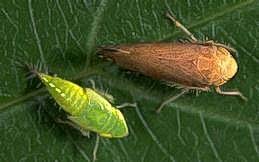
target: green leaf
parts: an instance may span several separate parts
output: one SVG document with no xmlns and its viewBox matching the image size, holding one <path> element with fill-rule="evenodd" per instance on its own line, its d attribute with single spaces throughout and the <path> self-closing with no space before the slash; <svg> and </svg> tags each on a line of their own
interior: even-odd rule
<svg viewBox="0 0 259 162">
<path fill-rule="evenodd" d="M 259 35 L 259 0 L 232 0 L 204 1 L 200 0 L 184 1 L 168 1 L 154 0 L 146 1 L 134 0 L 115 1 L 109 0 L 76 0 L 36 1 L 30 0 L 4 1 L 0 2 L 0 51 L 1 55 L 0 64 L 1 77 L 0 82 L 0 161 L 91 161 L 92 153 L 95 143 L 95 136 L 93 132 L 90 138 L 83 137 L 79 132 L 68 126 L 56 123 L 54 118 L 60 114 L 53 100 L 48 100 L 48 93 L 43 89 L 26 89 L 28 83 L 25 78 L 25 74 L 17 65 L 16 61 L 45 64 L 49 70 L 64 78 L 73 79 L 83 86 L 90 86 L 88 79 L 94 79 L 97 87 L 108 92 L 114 96 L 117 105 L 127 102 L 138 102 L 138 108 L 122 109 L 130 129 L 130 135 L 122 139 L 101 139 L 99 150 L 97 154 L 98 161 L 192 161 L 258 161 L 259 157 L 259 72 L 259 49 L 258 45 Z M 179 90 L 170 87 L 142 75 L 130 74 L 113 64 L 97 57 L 96 52 L 96 47 L 102 45 L 135 42 L 173 41 L 186 36 L 163 16 L 169 7 L 177 18 L 201 40 L 206 38 L 231 45 L 238 51 L 237 59 L 239 64 L 239 71 L 236 77 L 222 88 L 227 89 L 238 89 L 249 99 L 246 103 L 237 97 L 221 96 L 214 92 L 206 93 L 200 93 L 198 97 L 193 93 L 188 94 L 168 106 L 158 115 L 154 113 L 155 108 L 165 99 L 171 95 L 178 94 Z"/>
</svg>

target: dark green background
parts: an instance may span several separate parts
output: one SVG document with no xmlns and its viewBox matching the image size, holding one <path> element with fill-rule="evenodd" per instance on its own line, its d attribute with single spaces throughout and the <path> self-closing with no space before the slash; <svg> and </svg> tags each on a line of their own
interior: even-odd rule
<svg viewBox="0 0 259 162">
<path fill-rule="evenodd" d="M 254 162 L 259 160 L 259 74 L 259 0 L 253 0 L 207 0 L 172 1 L 152 0 L 148 1 L 140 0 L 101 0 L 97 1 L 91 0 L 0 0 L 0 7 L 0 135 L 0 162 L 19 161 L 89 161 L 92 157 L 92 151 L 95 141 L 94 133 L 88 139 L 72 128 L 54 122 L 52 110 L 58 110 L 53 100 L 47 99 L 49 94 L 25 87 L 27 84 L 22 70 L 17 67 L 17 61 L 45 64 L 49 70 L 66 79 L 74 79 L 83 86 L 89 86 L 88 78 L 95 79 L 97 87 L 112 94 L 116 100 L 116 105 L 125 102 L 138 102 L 138 108 L 122 109 L 130 129 L 130 135 L 122 139 L 101 139 L 99 151 L 97 155 L 98 161 L 125 161 L 129 162 L 138 161 L 148 162 L 153 161 L 198 161 L 249 161 Z M 194 92 L 186 95 L 163 110 L 160 115 L 156 115 L 154 111 L 161 101 L 171 95 L 179 93 L 177 89 L 168 87 L 162 83 L 140 75 L 130 74 L 111 63 L 97 57 L 95 52 L 98 45 L 149 41 L 175 41 L 186 36 L 164 17 L 167 8 L 171 8 L 179 20 L 189 28 L 200 40 L 211 39 L 228 44 L 237 49 L 238 53 L 236 57 L 239 64 L 239 71 L 236 77 L 224 86 L 223 89 L 239 89 L 248 98 L 248 102 L 244 102 L 237 97 L 223 97 L 214 92 L 208 93 L 204 92 L 196 96 Z"/>
</svg>

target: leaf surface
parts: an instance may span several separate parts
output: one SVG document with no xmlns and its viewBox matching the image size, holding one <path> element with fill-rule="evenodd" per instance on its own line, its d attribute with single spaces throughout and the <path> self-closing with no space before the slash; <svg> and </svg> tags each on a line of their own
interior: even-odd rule
<svg viewBox="0 0 259 162">
<path fill-rule="evenodd" d="M 125 161 L 129 162 L 138 161 L 241 161 L 259 161 L 259 101 L 259 52 L 258 48 L 259 32 L 259 4 L 257 0 L 204 1 L 200 0 L 186 1 L 169 1 L 153 0 L 149 1 L 131 0 L 118 1 L 106 0 L 63 1 L 59 0 L 53 1 L 47 0 L 43 1 L 27 0 L 15 1 L 0 1 L 0 51 L 1 55 L 0 64 L 1 77 L 0 82 L 0 161 L 91 161 L 96 136 L 93 132 L 90 138 L 83 137 L 79 132 L 68 126 L 55 123 L 55 115 L 59 116 L 59 111 L 53 100 L 48 100 L 48 94 L 45 90 L 26 89 L 27 85 L 24 72 L 17 67 L 17 61 L 44 64 L 52 72 L 63 78 L 72 79 L 83 86 L 90 86 L 89 79 L 95 80 L 97 87 L 112 94 L 117 105 L 127 102 L 138 102 L 138 108 L 127 108 L 122 110 L 130 129 L 130 135 L 122 139 L 101 139 L 97 157 L 99 162 L 112 161 Z M 248 98 L 248 102 L 244 102 L 237 97 L 221 96 L 214 92 L 202 93 L 197 96 L 193 93 L 188 94 L 166 107 L 159 115 L 155 114 L 154 110 L 163 100 L 172 95 L 179 93 L 177 89 L 170 87 L 142 75 L 130 74 L 111 63 L 97 57 L 95 48 L 101 45 L 137 42 L 172 41 L 185 37 L 164 15 L 168 8 L 172 10 L 177 18 L 201 40 L 207 39 L 229 44 L 238 51 L 237 58 L 239 66 L 239 71 L 236 77 L 222 88 L 227 89 L 238 89 Z"/>
</svg>

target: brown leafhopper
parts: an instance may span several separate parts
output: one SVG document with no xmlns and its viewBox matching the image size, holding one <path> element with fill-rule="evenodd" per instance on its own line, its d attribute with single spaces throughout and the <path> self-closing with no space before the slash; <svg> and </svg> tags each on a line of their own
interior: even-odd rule
<svg viewBox="0 0 259 162">
<path fill-rule="evenodd" d="M 170 84 L 177 85 L 182 88 L 182 92 L 178 95 L 174 96 L 163 102 L 157 110 L 158 113 L 165 105 L 175 100 L 187 92 L 191 89 L 206 91 L 209 91 L 211 87 L 214 87 L 217 93 L 224 95 L 235 95 L 247 100 L 239 91 L 222 91 L 220 87 L 233 77 L 237 73 L 238 67 L 237 63 L 231 53 L 235 50 L 225 45 L 211 41 L 204 42 L 200 42 L 178 21 L 168 12 L 166 16 L 170 19 L 191 38 L 191 42 L 179 43 L 170 42 L 168 43 L 157 42 L 159 43 L 146 43 L 126 44 L 102 47 L 100 51 L 103 57 L 112 59 L 114 61 L 123 68 L 138 72 L 156 79 L 163 80 Z"/>
</svg>

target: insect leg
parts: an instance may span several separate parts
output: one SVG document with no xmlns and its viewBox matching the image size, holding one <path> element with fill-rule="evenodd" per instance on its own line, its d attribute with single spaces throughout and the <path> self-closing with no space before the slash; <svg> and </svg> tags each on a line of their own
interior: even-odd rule
<svg viewBox="0 0 259 162">
<path fill-rule="evenodd" d="M 194 42 L 198 42 L 198 39 L 185 27 L 183 27 L 185 26 L 181 24 L 173 15 L 171 11 L 169 11 L 166 13 L 166 17 L 173 21 L 175 23 L 176 27 L 180 28 L 183 32 L 187 34 Z"/>
<path fill-rule="evenodd" d="M 97 93 L 109 101 L 109 102 L 114 103 L 114 99 L 113 96 L 108 93 L 98 89 L 95 87 L 95 81 L 93 79 L 89 79 L 90 84 L 91 82 L 92 87 L 96 93 Z"/>
<path fill-rule="evenodd" d="M 83 129 L 78 125 L 74 122 L 73 122 L 72 118 L 68 116 L 68 119 L 70 120 L 64 120 L 66 121 L 59 119 L 61 118 L 56 119 L 56 121 L 57 123 L 66 124 L 80 131 L 82 135 L 88 137 L 89 139 L 90 135 L 90 132 L 84 129 Z"/>
<path fill-rule="evenodd" d="M 124 103 L 115 107 L 119 109 L 121 108 L 130 107 L 135 107 L 136 108 L 137 107 L 137 103 Z"/>
<path fill-rule="evenodd" d="M 165 106 L 170 103 L 174 101 L 189 91 L 189 89 L 183 89 L 180 93 L 172 97 L 171 97 L 168 99 L 162 102 L 158 109 L 157 108 L 156 113 L 160 113 L 161 111 L 164 107 Z"/>
<path fill-rule="evenodd" d="M 90 84 L 91 82 L 91 87 L 95 90 L 96 90 L 95 83 L 93 79 L 89 79 Z"/>
<path fill-rule="evenodd" d="M 61 118 L 59 118 L 55 120 L 57 123 L 66 124 L 74 128 L 78 126 L 74 123 L 70 121 L 59 119 Z"/>
<path fill-rule="evenodd" d="M 241 92 L 237 91 L 223 91 L 219 88 L 221 87 L 216 87 L 215 89 L 218 94 L 227 95 L 238 96 L 242 98 L 243 100 L 247 101 L 247 99 Z"/>
<path fill-rule="evenodd" d="M 96 155 L 98 150 L 100 138 L 98 134 L 96 134 L 96 141 L 93 152 L 93 161 L 96 161 L 97 157 L 96 159 L 97 156 Z"/>
<path fill-rule="evenodd" d="M 92 88 L 94 89 L 94 93 L 95 92 L 106 99 L 107 100 L 111 103 L 112 103 L 116 102 L 113 100 L 115 100 L 113 96 L 107 92 L 102 91 L 102 90 Z M 89 88 L 86 88 L 86 92 L 87 90 Z"/>
<path fill-rule="evenodd" d="M 221 43 L 217 43 L 212 40 L 208 40 L 210 41 L 206 41 L 205 43 L 200 43 L 202 44 L 209 45 L 213 45 L 218 47 L 222 47 L 225 48 L 234 53 L 237 53 L 236 49 L 233 48 L 227 45 Z"/>
</svg>

